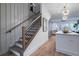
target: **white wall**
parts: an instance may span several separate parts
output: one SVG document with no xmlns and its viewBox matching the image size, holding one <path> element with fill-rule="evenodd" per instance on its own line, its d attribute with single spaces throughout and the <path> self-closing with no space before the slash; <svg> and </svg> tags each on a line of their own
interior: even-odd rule
<svg viewBox="0 0 79 59">
<path fill-rule="evenodd" d="M 45 19 L 50 20 L 51 16 L 50 12 L 49 14 L 48 8 L 47 8 L 45 3 L 44 2 L 41 6 L 42 12 L 42 17 L 47 18 Z"/>
<path fill-rule="evenodd" d="M 50 15 L 47 11 L 44 6 L 44 4 L 41 4 L 41 9 L 42 17 L 46 18 L 47 20 L 47 31 L 45 32 L 43 32 L 43 18 L 41 21 L 42 25 L 39 31 L 35 37 L 26 50 L 25 49 L 24 55 L 30 55 L 34 52 L 43 44 L 48 40 L 48 22 L 50 18 Z"/>
<path fill-rule="evenodd" d="M 15 29 L 10 33 L 5 33 L 5 32 L 18 24 L 29 17 L 30 16 L 34 14 L 30 14 L 29 16 L 29 12 L 28 3 L 22 4 L 24 3 L 13 4 L 15 3 L 9 4 L 10 3 L 4 4 L 5 3 L 1 4 L 1 9 L 0 7 L 1 13 L 0 12 L 1 16 L 1 28 L 0 26 L 1 30 L 1 38 L 0 43 L 1 47 L 0 45 L 1 49 L 0 55 L 1 54 L 7 52 L 10 46 L 12 46 L 15 42 L 16 41 L 20 38 L 18 37 L 21 37 L 22 32 L 21 34 L 21 29 L 22 25 L 24 25 L 24 24 L 27 25 L 33 21 L 31 20 L 30 20 L 25 23 Z"/>
<path fill-rule="evenodd" d="M 43 3 L 42 6 L 42 17 L 46 18 L 48 21 L 47 20 L 48 24 L 47 22 L 48 30 L 48 31 L 49 32 L 49 27 L 50 29 L 49 25 L 49 21 L 52 15 L 50 13 L 46 5 L 49 5 L 47 3 Z M 48 33 L 48 36 L 50 34 Z"/>
</svg>

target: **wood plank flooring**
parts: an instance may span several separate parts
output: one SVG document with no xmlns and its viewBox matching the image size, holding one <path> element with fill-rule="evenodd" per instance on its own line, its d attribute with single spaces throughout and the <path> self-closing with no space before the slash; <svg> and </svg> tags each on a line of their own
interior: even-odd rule
<svg viewBox="0 0 79 59">
<path fill-rule="evenodd" d="M 55 39 L 55 35 L 52 35 L 47 42 L 43 45 L 36 51 L 32 54 L 30 55 L 33 56 L 67 56 L 67 55 L 60 52 L 57 52 L 55 48 L 55 42 L 56 44 Z"/>
</svg>

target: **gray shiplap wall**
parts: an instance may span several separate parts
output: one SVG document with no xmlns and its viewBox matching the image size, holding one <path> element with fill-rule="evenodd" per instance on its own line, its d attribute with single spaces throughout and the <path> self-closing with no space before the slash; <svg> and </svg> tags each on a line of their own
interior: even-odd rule
<svg viewBox="0 0 79 59">
<path fill-rule="evenodd" d="M 1 50 L 0 54 L 7 52 L 10 46 L 12 46 L 15 42 L 16 41 L 20 38 L 18 37 L 21 37 L 21 33 L 22 35 L 21 30 L 22 25 L 26 24 L 24 25 L 26 25 L 30 23 L 31 22 L 33 21 L 30 21 L 30 20 L 20 26 L 15 29 L 10 33 L 5 33 L 5 32 L 13 27 L 21 22 L 29 17 L 29 12 L 28 3 L 24 4 L 23 3 L 13 4 L 15 3 L 9 4 L 10 3 L 4 4 L 5 3 L 1 4 L 1 9 L 0 7 L 1 14 L 0 12 L 1 16 L 0 19 L 1 17 L 0 23 L 1 21 L 1 27 L 0 25 L 1 31 L 1 35 L 0 39 L 1 37 L 0 44 L 0 48 L 1 48 L 0 52 Z M 31 13 L 30 16 L 32 15 Z"/>
<path fill-rule="evenodd" d="M 1 22 L 0 24 L 0 44 L 1 42 Z M 1 3 L 0 5 L 0 23 L 1 21 Z M 1 43 L 0 45 L 0 53 L 1 51 Z"/>
</svg>

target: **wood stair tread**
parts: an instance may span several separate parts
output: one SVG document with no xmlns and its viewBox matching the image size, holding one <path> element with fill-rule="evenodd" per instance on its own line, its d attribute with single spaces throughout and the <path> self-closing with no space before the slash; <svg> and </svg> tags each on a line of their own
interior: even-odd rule
<svg viewBox="0 0 79 59">
<path fill-rule="evenodd" d="M 29 31 L 29 30 L 25 33 L 30 33 L 34 34 L 34 31 Z"/>
<path fill-rule="evenodd" d="M 28 30 L 28 32 L 36 32 L 36 30 Z"/>
<path fill-rule="evenodd" d="M 35 27 L 36 28 L 33 27 L 29 29 L 33 30 L 37 30 L 39 28 Z"/>
<path fill-rule="evenodd" d="M 24 51 L 25 50 L 21 48 L 15 45 L 10 48 L 11 49 L 19 53 L 23 53 Z"/>
<path fill-rule="evenodd" d="M 32 36 L 26 36 L 26 40 L 31 39 Z M 22 38 L 23 37 L 20 37 L 20 42 Z"/>
<path fill-rule="evenodd" d="M 24 34 L 27 35 L 34 35 L 34 33 L 32 32 L 29 33 L 28 31 L 27 33 Z"/>
<path fill-rule="evenodd" d="M 22 44 L 22 41 L 17 41 L 16 43 Z M 26 44 L 28 41 L 29 40 L 25 40 Z"/>
</svg>

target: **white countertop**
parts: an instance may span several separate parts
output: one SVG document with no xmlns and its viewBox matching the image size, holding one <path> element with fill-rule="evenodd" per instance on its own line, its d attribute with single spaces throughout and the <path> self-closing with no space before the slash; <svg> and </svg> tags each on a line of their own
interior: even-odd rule
<svg viewBox="0 0 79 59">
<path fill-rule="evenodd" d="M 56 34 L 60 34 L 71 35 L 79 35 L 79 34 L 74 32 L 64 33 L 62 31 L 58 31 L 57 33 L 56 31 Z"/>
</svg>

